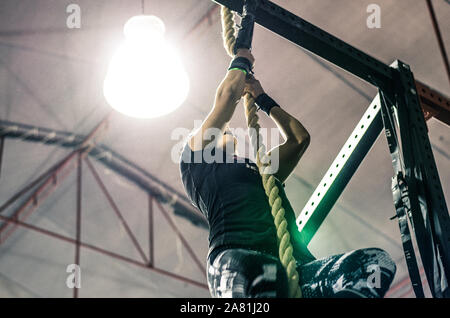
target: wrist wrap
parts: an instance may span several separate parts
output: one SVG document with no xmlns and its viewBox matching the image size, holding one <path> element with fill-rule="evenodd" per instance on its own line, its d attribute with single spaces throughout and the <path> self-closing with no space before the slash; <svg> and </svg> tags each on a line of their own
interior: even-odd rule
<svg viewBox="0 0 450 318">
<path fill-rule="evenodd" d="M 230 64 L 228 70 L 235 69 L 237 68 L 242 70 L 246 72 L 246 74 L 250 74 L 252 71 L 252 67 L 251 63 L 247 58 L 243 57 L 235 57 Z"/>
<path fill-rule="evenodd" d="M 255 99 L 255 101 L 256 105 L 268 115 L 270 115 L 270 112 L 273 107 L 280 107 L 274 100 L 265 93 L 261 94 Z"/>
</svg>

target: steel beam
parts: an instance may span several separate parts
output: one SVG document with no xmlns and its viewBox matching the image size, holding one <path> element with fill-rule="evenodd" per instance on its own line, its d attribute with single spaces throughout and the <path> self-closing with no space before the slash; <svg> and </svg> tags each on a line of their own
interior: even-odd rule
<svg viewBox="0 0 450 318">
<path fill-rule="evenodd" d="M 148 264 L 148 260 L 143 250 L 128 224 L 113 199 L 106 187 L 102 181 L 96 170 L 89 160 L 89 159 L 85 158 L 86 162 L 94 178 L 104 194 L 118 218 L 128 235 L 136 249 L 142 258 L 143 261 Z"/>
<path fill-rule="evenodd" d="M 25 212 L 24 218 L 28 217 L 40 203 L 40 201 L 44 200 L 49 194 L 55 190 L 56 186 L 56 176 L 77 154 L 86 156 L 95 145 L 94 138 L 102 132 L 113 112 L 111 110 L 90 132 L 89 134 L 81 139 L 75 150 L 68 155 L 57 164 L 50 169 L 49 168 L 50 174 L 42 178 L 46 180 L 33 192 L 20 207 L 13 212 L 12 217 L 18 219 L 26 210 L 30 204 L 33 204 L 26 214 Z M 0 243 L 4 242 L 13 232 L 16 227 L 14 226 L 4 234 L 9 224 L 2 224 L 0 228 Z M 16 195 L 8 201 L 8 205 L 18 199 L 22 195 L 26 193 L 23 190 L 19 192 L 20 196 Z M 30 185 L 25 186 L 25 189 L 32 189 L 31 184 L 39 184 L 35 181 L 42 177 L 38 177 L 36 180 L 30 183 Z M 52 179 L 54 180 L 53 184 L 49 184 Z M 6 205 L 4 204 L 2 208 Z"/>
<path fill-rule="evenodd" d="M 260 0 L 260 5 L 257 10 L 256 15 L 256 22 L 262 26 L 297 45 L 315 54 L 358 77 L 374 85 L 381 86 L 389 82 L 392 78 L 392 71 L 390 67 L 382 62 L 345 42 L 270 1 L 264 0 Z M 238 13 L 241 14 L 244 0 L 213 0 L 213 1 L 225 6 Z"/>
<path fill-rule="evenodd" d="M 425 119 L 427 120 L 433 117 L 450 126 L 450 98 L 439 92 L 431 88 L 425 84 L 417 80 L 416 79 L 415 83 L 417 93 L 418 93 L 422 109 L 424 113 Z"/>
<path fill-rule="evenodd" d="M 185 238 L 184 237 L 181 232 L 171 218 L 169 214 L 164 208 L 159 201 L 156 201 L 156 203 L 172 229 L 173 229 L 175 233 L 179 238 L 186 249 L 196 264 L 203 276 L 204 274 L 205 276 L 206 271 L 202 263 L 195 254 L 192 248 Z"/>
<path fill-rule="evenodd" d="M 102 248 L 91 244 L 86 243 L 81 241 L 79 246 L 99 253 L 125 262 L 137 266 L 148 269 L 149 270 L 172 278 L 201 288 L 208 289 L 208 286 L 204 283 L 199 282 L 164 270 L 159 268 L 153 267 L 149 267 L 147 263 L 142 263 L 133 259 Z M 40 233 L 53 238 L 73 244 L 76 244 L 76 240 L 72 238 L 29 224 L 21 221 L 0 215 L 0 220 L 9 223 L 13 224 L 17 226 L 31 230 L 35 232 Z"/>
<path fill-rule="evenodd" d="M 54 165 L 54 166 L 42 174 L 33 181 L 28 184 L 17 192 L 9 199 L 3 204 L 0 207 L 0 213 L 1 213 L 5 210 L 12 204 L 29 191 L 48 177 L 58 165 Z"/>
<path fill-rule="evenodd" d="M 72 154 L 67 157 L 53 169 L 53 173 L 48 176 L 46 180 L 27 200 L 26 205 L 33 203 L 33 208 L 37 207 L 40 202 L 37 197 L 36 191 L 40 192 L 44 191 L 47 197 L 51 192 L 40 189 L 49 184 L 67 163 L 71 162 L 75 155 L 78 155 L 77 184 L 77 197 L 76 238 L 73 239 L 26 223 L 16 217 L 7 217 L 0 215 L 0 219 L 14 228 L 19 226 L 33 230 L 63 241 L 69 242 L 75 245 L 75 264 L 80 264 L 80 251 L 81 247 L 90 249 L 100 253 L 138 266 L 147 268 L 158 273 L 193 285 L 207 289 L 207 285 L 176 274 L 164 270 L 156 267 L 154 263 L 153 252 L 153 244 L 151 254 L 152 263 L 149 263 L 144 254 L 142 263 L 134 260 L 127 257 L 81 241 L 81 182 L 82 172 L 81 161 L 85 153 L 80 150 L 75 150 Z M 85 160 L 94 175 L 94 177 L 101 187 L 119 218 L 139 250 L 142 256 L 143 252 L 123 217 L 106 189 L 100 179 L 94 168 L 86 157 Z M 204 276 L 206 270 L 202 267 L 201 263 L 186 240 L 173 222 L 165 209 L 157 202 L 162 212 L 175 232 L 180 238 L 190 254 L 194 261 L 199 267 Z M 75 288 L 73 292 L 74 298 L 78 297 L 78 290 Z M 150 235 L 153 242 L 153 230 Z M 152 200 L 150 195 L 149 202 L 151 204 Z"/>
<path fill-rule="evenodd" d="M 127 179 L 140 188 L 152 195 L 155 199 L 166 203 L 170 203 L 174 208 L 174 213 L 189 220 L 195 225 L 205 229 L 209 228 L 205 218 L 191 203 L 184 194 L 180 193 L 145 170 L 110 148 L 103 145 L 96 144 L 89 152 L 90 157 L 100 162 L 107 167 L 118 174 Z M 71 133 L 51 130 L 49 129 L 4 121 L 0 121 L 0 136 L 20 139 L 25 141 L 36 142 L 52 145 L 70 148 L 78 147 L 86 136 Z"/>
<path fill-rule="evenodd" d="M 422 261 L 430 288 L 434 297 L 450 297 L 450 290 L 448 286 L 444 287 L 443 284 L 449 282 L 444 277 L 450 278 L 450 218 L 438 172 L 428 135 L 428 128 L 421 113 L 420 104 L 413 75 L 409 66 L 398 60 L 394 66 L 398 71 L 398 77 L 396 90 L 397 94 L 396 105 L 399 130 L 401 135 L 403 166 L 403 171 L 409 192 L 408 197 L 410 204 L 410 213 Z"/>
<path fill-rule="evenodd" d="M 383 125 L 380 111 L 381 107 L 379 93 L 368 108 L 325 175 L 299 215 L 297 221 L 298 228 L 307 244 L 309 243 L 354 174 L 382 131 Z"/>
<path fill-rule="evenodd" d="M 256 22 L 271 31 L 301 47 L 315 54 L 371 84 L 383 89 L 387 89 L 393 77 L 392 69 L 387 65 L 341 40 L 277 5 L 268 0 L 260 0 L 261 4 L 257 11 Z M 437 91 L 433 91 L 434 98 L 428 94 L 429 88 L 425 85 L 419 82 L 417 87 L 426 88 L 427 92 L 418 89 L 422 103 L 422 107 L 427 116 L 433 116 L 449 125 L 450 125 L 450 99 Z M 225 6 L 241 15 L 244 0 L 213 0 L 213 1 Z M 441 49 L 446 65 L 447 74 L 449 73 L 448 60 L 445 50 Z M 440 45 L 442 47 L 442 38 L 440 32 L 436 32 Z M 437 26 L 437 22 L 432 25 Z"/>
<path fill-rule="evenodd" d="M 27 198 L 11 215 L 12 218 L 17 219 L 20 217 L 25 220 L 39 205 L 44 200 L 56 189 L 62 179 L 66 177 L 68 173 L 64 174 L 62 173 L 67 166 L 78 153 L 80 151 L 75 150 L 49 170 L 53 171 L 43 179 L 45 179 Z M 13 224 L 11 227 L 9 223 L 5 223 L 0 226 L 0 244 L 4 242 L 14 231 L 17 227 Z M 25 192 L 19 190 L 18 194 L 25 195 Z M 15 195 L 14 198 L 17 199 L 21 196 Z M 42 176 L 36 179 L 35 181 L 41 179 Z M 57 178 L 60 182 L 55 182 Z M 10 199 L 7 203 L 12 202 Z M 70 168 L 66 169 L 70 171 Z"/>
</svg>

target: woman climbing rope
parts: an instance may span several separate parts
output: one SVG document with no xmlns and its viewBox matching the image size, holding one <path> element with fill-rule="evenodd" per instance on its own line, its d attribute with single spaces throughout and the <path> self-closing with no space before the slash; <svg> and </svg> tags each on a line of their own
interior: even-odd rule
<svg viewBox="0 0 450 318">
<path fill-rule="evenodd" d="M 254 59 L 249 49 L 249 37 L 253 34 L 246 27 L 245 10 L 242 25 L 236 44 L 229 36 L 230 32 L 224 29 L 226 47 L 233 58 L 227 73 L 217 90 L 213 108 L 198 130 L 193 133 L 184 148 L 180 165 L 182 180 L 186 191 L 192 202 L 207 218 L 210 228 L 207 272 L 208 284 L 212 297 L 383 297 L 394 277 L 395 265 L 386 252 L 376 248 L 364 249 L 316 260 L 306 247 L 296 226 L 294 212 L 283 189 L 284 183 L 297 164 L 309 145 L 309 134 L 300 122 L 290 115 L 265 93 L 260 83 L 251 75 Z M 278 169 L 268 174 L 263 157 L 265 152 L 260 142 L 255 104 L 273 120 L 285 139 L 283 143 L 268 153 L 277 153 Z M 226 127 L 233 116 L 236 107 L 244 92 L 247 122 L 249 127 L 252 144 L 257 151 L 255 163 L 246 158 L 239 158 L 236 153 L 237 141 Z M 229 22 L 231 13 L 224 7 L 222 11 L 224 24 Z M 219 135 L 210 131 L 220 131 Z"/>
</svg>

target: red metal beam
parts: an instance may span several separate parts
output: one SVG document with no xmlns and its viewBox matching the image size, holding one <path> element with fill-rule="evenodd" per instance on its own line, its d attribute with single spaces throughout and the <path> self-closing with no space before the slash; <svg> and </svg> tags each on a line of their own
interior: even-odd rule
<svg viewBox="0 0 450 318">
<path fill-rule="evenodd" d="M 54 191 L 57 185 L 56 177 L 71 160 L 79 153 L 83 156 L 86 156 L 95 144 L 92 140 L 105 128 L 109 119 L 114 112 L 110 111 L 94 128 L 85 138 L 77 149 L 73 151 L 59 162 L 42 175 L 25 187 L 4 204 L 0 209 L 0 212 L 23 195 L 29 190 L 39 183 L 40 181 L 45 180 L 25 201 L 20 207 L 15 210 L 11 216 L 16 219 L 19 219 L 20 215 L 24 213 L 29 205 L 33 203 L 32 207 L 28 211 L 23 217 L 25 218 L 29 216 L 45 198 L 47 198 L 50 193 Z M 3 234 L 10 224 L 6 223 L 0 226 L 0 244 L 6 240 L 14 231 L 17 227 L 13 225 L 10 230 Z M 61 177 L 64 178 L 68 173 L 67 173 Z M 53 180 L 52 184 L 49 182 Z"/>
<path fill-rule="evenodd" d="M 67 157 L 66 157 L 58 163 L 42 174 L 33 181 L 20 190 L 15 194 L 1 206 L 0 207 L 0 214 L 19 198 L 30 190 L 51 174 L 55 169 L 67 159 Z"/>
<path fill-rule="evenodd" d="M 76 249 L 75 256 L 75 263 L 79 264 L 80 260 L 80 248 L 84 247 L 109 256 L 153 271 L 196 286 L 208 289 L 207 285 L 173 273 L 155 267 L 153 251 L 153 218 L 152 205 L 149 207 L 151 219 L 149 219 L 149 236 L 152 242 L 150 246 L 152 262 L 150 265 L 139 245 L 138 245 L 144 260 L 144 264 L 124 256 L 81 241 L 81 161 L 88 153 L 94 145 L 90 141 L 103 125 L 106 121 L 109 115 L 90 133 L 79 147 L 23 189 L 9 200 L 2 206 L 4 210 L 23 195 L 41 182 L 39 186 L 17 210 L 13 213 L 13 217 L 7 217 L 0 215 L 0 220 L 4 221 L 6 225 L 12 225 L 13 229 L 7 233 L 7 236 L 0 237 L 0 242 L 4 241 L 12 232 L 12 230 L 19 226 L 33 230 L 54 238 L 74 244 Z M 31 209 L 25 217 L 29 215 L 57 186 L 56 179 L 60 180 L 69 174 L 69 170 L 62 176 L 64 169 L 72 160 L 78 153 L 77 195 L 77 221 L 76 240 L 23 222 L 23 220 L 19 220 L 19 216 L 26 208 L 32 204 Z M 134 237 L 120 212 L 99 177 L 94 168 L 86 158 L 87 163 L 97 181 L 104 192 L 110 203 L 118 216 L 131 236 Z M 196 263 L 200 266 L 202 273 L 206 273 L 194 253 L 163 208 L 164 207 L 160 206 L 169 223 L 174 229 L 186 247 Z M 75 287 L 74 292 L 74 297 L 78 297 L 78 291 Z M 153 203 L 150 196 L 149 203 Z M 138 241 L 134 238 L 135 244 Z"/>
<path fill-rule="evenodd" d="M 450 126 L 450 98 L 435 90 L 431 88 L 425 84 L 421 82 L 416 80 L 416 89 L 418 93 L 426 121 L 427 120 L 434 117 Z"/>
<path fill-rule="evenodd" d="M 189 220 L 195 225 L 201 228 L 208 229 L 206 218 L 191 203 L 187 197 L 145 170 L 114 151 L 110 148 L 103 145 L 96 145 L 89 153 L 90 157 L 94 158 L 99 162 L 109 168 L 114 172 L 130 181 L 140 189 L 152 195 L 156 199 L 165 202 L 169 202 L 175 200 L 174 205 L 179 215 Z M 24 141 L 36 142 L 63 147 L 73 148 L 77 148 L 86 137 L 82 135 L 78 135 L 68 132 L 56 131 L 45 128 L 4 121 L 0 120 L 0 136 L 4 136 L 8 138 L 17 138 Z"/>
<path fill-rule="evenodd" d="M 179 230 L 176 226 L 175 224 L 168 213 L 158 200 L 156 203 L 169 224 L 176 234 L 180 239 L 182 243 L 185 247 L 200 270 L 203 275 L 206 275 L 206 270 L 198 258 L 195 254 L 193 250 Z"/>
<path fill-rule="evenodd" d="M 110 204 L 113 210 L 116 214 L 122 224 L 135 247 L 142 258 L 144 262 L 148 264 L 149 262 L 143 250 L 138 241 L 131 230 L 129 226 L 112 197 L 108 191 L 94 167 L 88 158 L 84 158 L 90 170 L 99 186 Z"/>
<path fill-rule="evenodd" d="M 78 152 L 79 151 L 74 151 L 66 157 L 54 167 L 54 170 L 38 188 L 13 212 L 11 216 L 12 218 L 17 219 L 22 216 L 23 219 L 26 219 L 39 205 L 44 200 L 55 190 L 59 183 L 55 182 L 57 175 L 65 170 L 63 170 L 71 161 Z M 8 223 L 4 223 L 0 228 L 0 244 L 4 242 L 14 231 L 16 227 L 13 223 L 10 227 Z M 67 174 L 59 176 L 59 180 L 62 180 Z"/>
<path fill-rule="evenodd" d="M 109 256 L 113 258 L 118 259 L 123 261 L 158 273 L 196 286 L 201 288 L 208 289 L 207 285 L 173 273 L 157 268 L 153 267 L 149 267 L 147 263 L 142 263 L 138 261 L 131 259 L 127 257 L 99 247 L 80 241 L 80 246 L 97 252 L 101 254 Z M 10 218 L 0 215 L 0 220 L 37 232 L 59 240 L 67 242 L 72 244 L 76 244 L 76 240 L 72 238 L 58 234 L 36 226 L 14 219 Z"/>
</svg>

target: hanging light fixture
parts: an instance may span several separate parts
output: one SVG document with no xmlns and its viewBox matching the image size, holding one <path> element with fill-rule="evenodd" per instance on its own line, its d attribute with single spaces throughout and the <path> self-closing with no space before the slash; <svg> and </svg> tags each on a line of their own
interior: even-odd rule
<svg viewBox="0 0 450 318">
<path fill-rule="evenodd" d="M 165 26 L 160 18 L 150 15 L 139 15 L 129 19 L 124 26 L 125 41 L 118 49 L 112 58 L 104 82 L 104 95 L 108 103 L 116 110 L 129 116 L 140 118 L 151 118 L 163 116 L 177 109 L 186 99 L 189 89 L 189 78 L 176 51 L 164 38 Z"/>
</svg>

